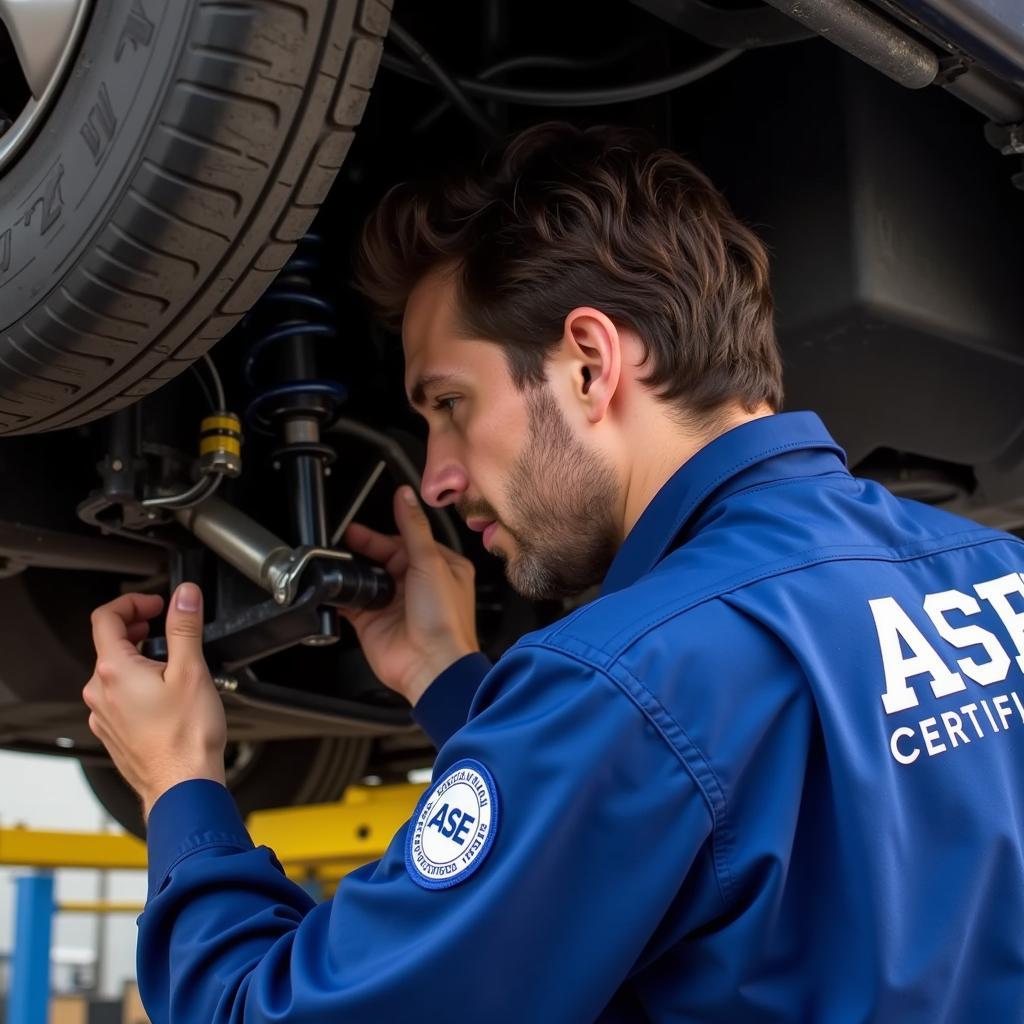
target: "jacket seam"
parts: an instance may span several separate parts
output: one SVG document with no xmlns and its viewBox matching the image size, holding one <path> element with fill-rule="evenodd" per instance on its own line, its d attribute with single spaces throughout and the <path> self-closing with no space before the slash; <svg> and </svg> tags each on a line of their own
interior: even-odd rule
<svg viewBox="0 0 1024 1024">
<path fill-rule="evenodd" d="M 564 632 L 575 615 L 546 637 L 521 645 L 545 649 L 573 659 L 602 674 L 622 692 L 651 724 L 684 766 L 706 802 L 712 822 L 712 849 L 714 869 L 720 895 L 726 903 L 734 885 L 728 863 L 731 839 L 728 833 L 725 789 L 704 752 L 691 739 L 683 726 L 644 684 L 634 676 L 622 662 L 623 654 L 658 626 L 701 605 L 770 578 L 829 562 L 866 560 L 896 562 L 909 562 L 938 553 L 1014 539 L 977 530 L 945 537 L 941 543 L 889 551 L 865 545 L 866 551 L 857 552 L 847 548 L 833 555 L 825 555 L 822 548 L 797 561 L 774 565 L 752 576 L 741 575 L 734 585 L 727 579 L 679 607 L 673 600 L 674 608 L 630 633 L 629 639 L 616 649 L 595 648 L 584 639 Z M 668 722 L 683 741 L 682 745 L 675 743 L 663 723 Z M 591 652 L 589 656 L 572 651 L 566 644 L 577 645 Z M 622 674 L 632 685 L 626 686 L 613 672 Z M 648 704 L 665 720 L 660 723 Z"/>
<path fill-rule="evenodd" d="M 716 582 L 714 586 L 686 599 L 682 605 L 675 599 L 662 605 L 655 617 L 627 630 L 621 630 L 608 640 L 628 634 L 619 647 L 607 651 L 612 662 L 617 661 L 622 655 L 654 629 L 700 605 L 727 593 L 732 593 L 759 582 L 830 562 L 850 561 L 908 562 L 936 554 L 970 547 L 1016 539 L 1011 536 L 991 535 L 989 531 L 980 530 L 954 536 L 966 538 L 959 542 L 950 543 L 948 537 L 940 544 L 919 549 L 884 549 L 868 545 L 861 546 L 866 550 L 859 551 L 852 547 L 846 547 L 832 554 L 826 554 L 827 548 L 820 548 L 799 559 L 772 563 L 753 575 L 740 573 Z"/>
<path fill-rule="evenodd" d="M 163 871 L 155 891 L 160 892 L 163 888 L 171 872 L 182 862 L 194 854 L 212 848 L 229 848 L 241 852 L 248 852 L 249 848 L 244 842 L 234 837 L 229 836 L 219 839 L 203 840 L 179 851 L 170 863 Z"/>
<path fill-rule="evenodd" d="M 840 470 L 829 470 L 821 473 L 796 475 L 771 480 L 741 488 L 729 493 L 723 500 L 728 500 L 737 496 L 753 494 L 761 491 L 803 483 L 810 480 L 819 481 L 830 478 L 836 478 L 855 482 L 857 478 L 851 475 L 847 469 Z"/>
<path fill-rule="evenodd" d="M 673 521 L 675 528 L 670 536 L 676 536 L 697 508 L 726 480 L 736 475 L 740 470 L 756 464 L 781 453 L 795 449 L 822 448 L 837 449 L 836 444 L 823 441 L 819 443 L 810 443 L 806 440 L 798 440 L 760 450 L 733 463 L 705 485 L 703 489 L 683 508 L 681 515 Z"/>
<path fill-rule="evenodd" d="M 585 655 L 545 641 L 531 642 L 516 646 L 518 650 L 530 647 L 542 649 L 573 660 L 602 675 L 624 696 L 653 727 L 690 777 L 706 804 L 711 824 L 711 837 L 716 880 L 723 903 L 727 905 L 732 891 L 732 876 L 727 864 L 719 856 L 723 845 L 728 849 L 728 843 L 721 834 L 726 805 L 724 790 L 713 768 L 698 746 L 692 741 L 684 728 L 651 691 L 619 662 L 606 668 Z M 657 719 L 661 716 L 678 732 L 701 766 L 695 766 L 682 748 L 666 733 L 665 723 Z M 633 686 L 628 686 L 610 672 L 609 667 L 621 672 Z M 596 654 L 603 653 L 580 642 Z M 714 796 L 709 792 L 709 788 L 716 790 Z"/>
<path fill-rule="evenodd" d="M 850 481 L 856 479 L 846 469 L 806 475 L 796 475 L 750 485 L 730 492 L 722 498 L 703 507 L 699 506 L 695 510 L 690 522 L 684 525 L 676 536 L 687 536 L 691 538 L 700 532 L 700 523 L 722 503 L 740 496 L 745 497 L 778 488 L 802 484 L 810 480 L 820 481 L 832 478 Z M 656 562 L 645 571 L 644 576 L 652 572 L 676 550 L 688 541 L 683 539 L 679 544 L 665 550 Z"/>
<path fill-rule="evenodd" d="M 648 572 L 665 556 L 665 549 L 674 537 L 678 536 L 686 524 L 703 504 L 725 480 L 736 475 L 742 470 L 785 452 L 793 450 L 830 450 L 843 458 L 844 454 L 834 441 L 822 439 L 812 440 L 803 439 L 762 449 L 730 464 L 729 468 L 722 471 L 704 486 L 701 490 L 682 506 L 671 525 L 671 531 L 655 557 L 655 562 L 644 571 Z"/>
</svg>

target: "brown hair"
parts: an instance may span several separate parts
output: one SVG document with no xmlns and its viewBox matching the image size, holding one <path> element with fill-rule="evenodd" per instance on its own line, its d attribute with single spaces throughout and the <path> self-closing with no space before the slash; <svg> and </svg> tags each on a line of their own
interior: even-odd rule
<svg viewBox="0 0 1024 1024">
<path fill-rule="evenodd" d="M 551 121 L 528 128 L 483 161 L 478 171 L 432 184 L 400 183 L 389 190 L 367 220 L 360 240 L 355 287 L 371 301 L 384 323 L 397 331 L 412 287 L 429 271 L 450 267 L 455 273 L 458 311 L 464 334 L 503 345 L 517 387 L 544 382 L 546 356 L 562 337 L 566 315 L 581 304 L 598 308 L 618 326 L 635 330 L 645 347 L 646 384 L 685 415 L 709 413 L 733 397 L 750 412 L 763 401 L 776 411 L 782 402 L 781 363 L 775 338 L 767 255 L 756 235 L 736 218 L 723 197 L 693 164 L 633 129 L 603 126 L 584 129 Z"/>
</svg>

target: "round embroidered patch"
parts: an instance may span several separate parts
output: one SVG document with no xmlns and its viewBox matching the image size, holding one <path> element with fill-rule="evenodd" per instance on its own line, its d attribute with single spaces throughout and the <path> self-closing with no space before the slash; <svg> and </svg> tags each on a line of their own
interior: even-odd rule
<svg viewBox="0 0 1024 1024">
<path fill-rule="evenodd" d="M 413 881 L 427 889 L 441 889 L 459 884 L 477 870 L 490 850 L 498 824 L 498 794 L 493 778 L 483 764 L 473 759 L 463 759 L 455 764 L 422 796 L 408 827 L 406 846 L 406 866 Z"/>
</svg>

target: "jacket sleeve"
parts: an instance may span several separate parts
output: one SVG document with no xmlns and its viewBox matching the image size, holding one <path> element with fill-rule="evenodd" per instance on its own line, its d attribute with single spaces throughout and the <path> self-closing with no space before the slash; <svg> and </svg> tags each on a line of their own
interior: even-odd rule
<svg viewBox="0 0 1024 1024">
<path fill-rule="evenodd" d="M 539 646 L 515 647 L 500 660 L 479 692 L 470 721 L 445 744 L 415 815 L 396 834 L 382 859 L 346 875 L 332 900 L 318 905 L 284 876 L 272 851 L 254 847 L 225 788 L 209 782 L 184 782 L 159 800 L 150 817 L 150 896 L 139 922 L 138 975 L 142 998 L 153 1024 L 295 1024 L 477 1020 L 579 1024 L 597 1017 L 626 979 L 710 833 L 712 817 L 698 787 L 649 714 L 608 675 L 577 658 Z M 481 784 L 462 790 L 488 808 L 488 841 L 456 850 L 474 835 L 464 804 L 461 823 L 452 817 L 453 783 L 464 776 Z M 431 876 L 431 859 L 456 864 L 455 875 Z M 448 848 L 468 860 L 450 860 Z"/>
<path fill-rule="evenodd" d="M 441 673 L 421 696 L 412 710 L 412 716 L 430 738 L 438 750 L 468 719 L 469 709 L 482 681 L 493 666 L 490 660 L 481 652 L 463 656 Z"/>
</svg>

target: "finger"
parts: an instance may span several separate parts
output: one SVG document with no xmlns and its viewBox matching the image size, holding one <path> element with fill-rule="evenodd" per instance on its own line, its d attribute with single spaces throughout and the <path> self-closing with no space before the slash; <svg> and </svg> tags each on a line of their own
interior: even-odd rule
<svg viewBox="0 0 1024 1024">
<path fill-rule="evenodd" d="M 343 535 L 343 543 L 352 551 L 378 563 L 386 563 L 396 552 L 402 548 L 402 540 L 398 537 L 381 534 L 359 523 L 351 523 Z"/>
<path fill-rule="evenodd" d="M 475 567 L 472 561 L 464 556 L 459 554 L 446 546 L 438 543 L 437 548 L 450 568 L 457 572 L 475 572 Z"/>
<path fill-rule="evenodd" d="M 94 713 L 89 716 L 88 725 L 90 730 L 101 743 L 116 765 L 121 759 L 123 752 L 123 746 L 117 738 L 117 734 L 110 729 L 105 719 L 100 715 Z"/>
<path fill-rule="evenodd" d="M 385 570 L 396 582 L 404 577 L 409 565 L 409 553 L 405 546 L 402 546 L 391 558 L 384 563 Z"/>
<path fill-rule="evenodd" d="M 109 751 L 111 734 L 103 715 L 99 712 L 94 710 L 90 714 L 88 718 L 88 726 L 90 730 L 103 744 Z"/>
<path fill-rule="evenodd" d="M 135 646 L 148 637 L 149 633 L 149 623 L 145 621 L 137 621 L 127 625 L 127 639 Z"/>
<path fill-rule="evenodd" d="M 375 614 L 374 612 L 368 612 L 364 609 L 346 608 L 336 608 L 335 610 L 340 618 L 348 622 L 355 631 L 358 636 L 364 622 L 367 618 Z"/>
<path fill-rule="evenodd" d="M 166 635 L 168 655 L 167 664 L 170 673 L 183 677 L 190 670 L 200 666 L 206 667 L 202 650 L 203 630 L 203 601 L 201 589 L 195 583 L 185 582 L 177 587 L 169 604 L 166 621 Z"/>
<path fill-rule="evenodd" d="M 439 543 L 435 543 L 436 552 L 440 554 L 447 568 L 456 579 L 461 580 L 475 578 L 475 566 L 470 560 Z M 403 577 L 408 568 L 408 557 L 403 552 L 385 566 L 386 570 L 397 580 Z"/>
<path fill-rule="evenodd" d="M 138 653 L 128 635 L 128 624 L 155 617 L 162 610 L 163 600 L 161 595 L 129 593 L 95 609 L 91 617 L 93 640 L 99 658 L 110 657 L 119 653 Z"/>
<path fill-rule="evenodd" d="M 397 489 L 394 500 L 395 516 L 402 538 L 408 551 L 410 565 L 421 565 L 438 556 L 438 545 L 434 539 L 428 519 L 413 489 L 407 485 Z"/>
</svg>

